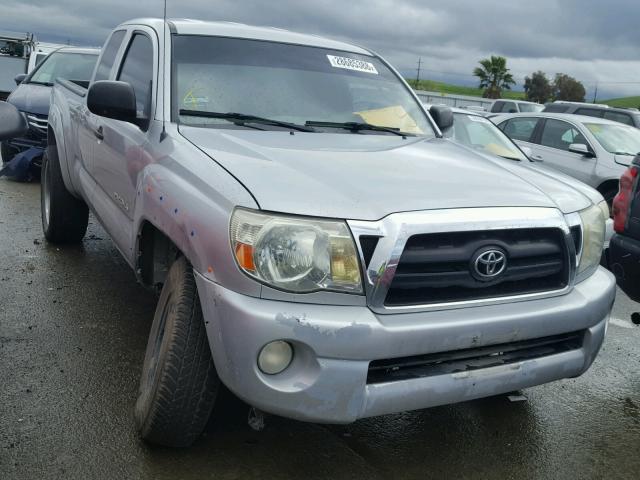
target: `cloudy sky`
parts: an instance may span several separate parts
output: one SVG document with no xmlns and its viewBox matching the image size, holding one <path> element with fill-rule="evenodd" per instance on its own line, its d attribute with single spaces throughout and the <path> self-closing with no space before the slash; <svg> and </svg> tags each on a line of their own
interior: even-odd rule
<svg viewBox="0 0 640 480">
<path fill-rule="evenodd" d="M 424 0 L 317 0 L 313 2 L 297 0 L 168 0 L 168 17 L 234 21 L 259 25 L 268 25 L 327 36 L 360 44 L 375 50 L 386 58 L 405 75 L 414 77 L 418 58 L 422 57 L 423 67 L 421 77 L 468 85 L 476 83 L 470 74 L 479 59 L 494 53 L 507 56 L 510 67 L 520 85 L 525 75 L 540 69 L 551 75 L 557 72 L 567 73 L 583 81 L 591 99 L 597 81 L 599 98 L 640 94 L 640 1 L 636 0 L 480 0 L 451 0 L 447 2 Z M 34 32 L 40 40 L 77 44 L 101 45 L 111 29 L 120 22 L 133 17 L 162 15 L 162 0 L 3 0 L 0 9 L 0 30 Z"/>
</svg>

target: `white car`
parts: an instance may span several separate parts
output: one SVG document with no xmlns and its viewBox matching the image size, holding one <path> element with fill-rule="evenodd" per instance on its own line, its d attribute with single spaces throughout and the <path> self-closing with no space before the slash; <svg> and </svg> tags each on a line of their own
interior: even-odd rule
<svg viewBox="0 0 640 480">
<path fill-rule="evenodd" d="M 491 119 L 499 128 L 520 146 L 530 148 L 532 160 L 539 162 L 588 184 L 600 192 L 610 205 L 618 191 L 619 179 L 640 149 L 640 131 L 632 127 L 616 122 L 600 118 L 568 114 L 538 113 L 499 115 Z"/>
</svg>

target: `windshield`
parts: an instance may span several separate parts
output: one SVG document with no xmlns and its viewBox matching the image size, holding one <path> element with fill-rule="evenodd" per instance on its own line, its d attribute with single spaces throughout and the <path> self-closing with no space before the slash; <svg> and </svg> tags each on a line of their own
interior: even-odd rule
<svg viewBox="0 0 640 480">
<path fill-rule="evenodd" d="M 97 55 L 89 54 L 54 52 L 47 57 L 31 75 L 27 83 L 52 84 L 59 78 L 77 81 L 89 81 L 93 72 L 97 59 Z"/>
<path fill-rule="evenodd" d="M 497 155 L 506 158 L 523 161 L 527 159 L 519 148 L 500 130 L 490 121 L 485 118 L 480 116 L 461 113 L 454 113 L 454 123 L 453 127 L 444 132 L 444 136 L 462 144 L 490 154 Z"/>
<path fill-rule="evenodd" d="M 537 112 L 541 112 L 544 108 L 544 105 L 531 104 L 523 103 L 518 104 L 520 108 L 520 112 L 533 113 Z"/>
<path fill-rule="evenodd" d="M 590 131 L 603 148 L 608 152 L 613 154 L 630 155 L 635 155 L 640 152 L 640 130 L 633 127 L 622 125 L 595 123 L 585 123 L 586 128 Z"/>
<path fill-rule="evenodd" d="M 421 107 L 398 77 L 377 57 L 313 47 L 255 40 L 215 37 L 178 35 L 173 37 L 173 116 L 183 124 L 222 128 L 250 128 L 227 118 L 207 118 L 189 115 L 188 110 L 204 112 L 237 113 L 297 124 L 316 123 L 312 130 L 346 133 L 389 135 L 391 133 L 377 130 L 345 129 L 340 130 L 338 126 L 318 125 L 317 122 L 343 123 L 348 122 L 366 123 L 418 135 L 434 136 L 434 132 L 428 119 Z M 278 128 L 261 124 L 260 128 Z"/>
</svg>

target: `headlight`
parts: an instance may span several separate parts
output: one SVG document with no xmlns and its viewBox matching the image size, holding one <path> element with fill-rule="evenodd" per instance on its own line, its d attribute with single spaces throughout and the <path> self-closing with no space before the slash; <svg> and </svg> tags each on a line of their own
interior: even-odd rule
<svg viewBox="0 0 640 480">
<path fill-rule="evenodd" d="M 605 232 L 605 222 L 609 215 L 608 207 L 605 201 L 588 208 L 580 212 L 583 230 L 582 229 L 583 241 L 582 250 L 577 272 L 579 277 L 583 273 L 595 268 L 599 264 L 601 257 L 604 244 Z"/>
<path fill-rule="evenodd" d="M 345 222 L 341 221 L 319 220 L 268 214 L 241 209 L 236 209 L 232 216 L 230 232 L 231 243 L 237 264 L 247 274 L 275 288 L 298 293 L 306 293 L 321 290 L 328 290 L 362 294 L 362 285 L 359 263 L 354 241 Z"/>
</svg>

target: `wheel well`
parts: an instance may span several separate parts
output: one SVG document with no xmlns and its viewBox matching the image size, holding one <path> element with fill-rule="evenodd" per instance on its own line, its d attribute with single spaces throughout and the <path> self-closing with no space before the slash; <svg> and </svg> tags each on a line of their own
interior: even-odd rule
<svg viewBox="0 0 640 480">
<path fill-rule="evenodd" d="M 140 230 L 138 241 L 137 269 L 136 270 L 141 281 L 145 286 L 156 289 L 161 289 L 172 263 L 181 255 L 180 251 L 168 237 L 149 222 L 145 222 Z"/>
<path fill-rule="evenodd" d="M 608 180 L 599 185 L 597 189 L 600 193 L 604 195 L 607 192 L 611 190 L 617 190 L 619 187 L 619 181 L 617 180 Z"/>
</svg>

